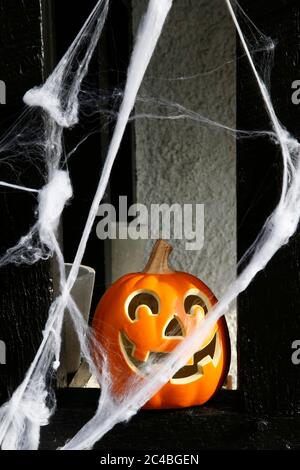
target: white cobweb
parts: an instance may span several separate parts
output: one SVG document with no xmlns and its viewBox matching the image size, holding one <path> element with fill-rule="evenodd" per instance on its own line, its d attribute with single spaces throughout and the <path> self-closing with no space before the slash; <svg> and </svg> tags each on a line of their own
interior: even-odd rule
<svg viewBox="0 0 300 470">
<path fill-rule="evenodd" d="M 58 263 L 60 274 L 60 294 L 51 305 L 39 349 L 22 382 L 10 399 L 0 410 L 0 442 L 2 449 L 38 449 L 41 426 L 46 426 L 55 410 L 55 395 L 46 378 L 59 367 L 61 334 L 64 312 L 67 307 L 72 317 L 81 346 L 82 353 L 101 387 L 101 394 L 95 415 L 64 445 L 63 449 L 89 449 L 117 423 L 130 419 L 188 360 L 205 338 L 212 326 L 228 309 L 239 293 L 245 290 L 256 274 L 263 268 L 282 245 L 287 243 L 297 228 L 300 214 L 300 180 L 299 143 L 280 123 L 273 108 L 268 89 L 269 81 L 270 61 L 274 48 L 273 43 L 256 29 L 236 3 L 225 0 L 242 42 L 244 52 L 250 63 L 272 125 L 271 130 L 253 132 L 233 129 L 212 121 L 178 104 L 144 97 L 139 97 L 145 104 L 154 102 L 156 111 L 150 111 L 138 116 L 131 115 L 140 86 L 172 4 L 172 0 L 151 0 L 139 27 L 129 66 L 125 88 L 122 94 L 113 134 L 97 189 L 69 276 L 66 278 L 63 256 L 57 238 L 57 230 L 64 207 L 72 197 L 72 186 L 66 166 L 66 157 L 63 144 L 63 129 L 75 126 L 78 122 L 81 86 L 94 50 L 100 37 L 109 7 L 109 0 L 100 0 L 80 32 L 45 84 L 28 91 L 23 98 L 29 107 L 17 123 L 0 142 L 0 153 L 11 158 L 21 155 L 30 158 L 42 159 L 46 166 L 45 185 L 41 188 L 28 188 L 13 182 L 1 181 L 0 185 L 14 187 L 22 191 L 37 193 L 37 214 L 36 221 L 30 232 L 22 237 L 16 246 L 9 249 L 0 259 L 0 267 L 10 263 L 20 264 L 29 263 L 55 256 Z M 217 126 L 240 137 L 246 136 L 253 137 L 259 134 L 267 135 L 280 147 L 283 161 L 283 173 L 281 198 L 273 213 L 269 216 L 255 242 L 243 258 L 244 269 L 198 328 L 188 337 L 164 360 L 150 366 L 144 378 L 130 379 L 122 396 L 115 396 L 112 391 L 112 378 L 109 372 L 109 363 L 104 351 L 97 343 L 98 359 L 91 356 L 91 349 L 96 347 L 92 332 L 85 323 L 70 293 L 76 279 L 98 208 L 108 184 L 112 168 L 128 121 L 136 118 L 167 119 L 191 119 L 206 125 Z M 43 123 L 32 142 L 33 154 L 28 152 L 28 138 L 24 137 L 29 128 L 35 126 L 37 119 Z M 258 53 L 260 58 L 259 67 L 256 57 Z"/>
</svg>

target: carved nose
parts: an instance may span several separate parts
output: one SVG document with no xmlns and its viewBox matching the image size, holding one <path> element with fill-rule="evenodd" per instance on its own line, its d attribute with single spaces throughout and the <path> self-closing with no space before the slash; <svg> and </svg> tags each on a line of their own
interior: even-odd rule
<svg viewBox="0 0 300 470">
<path fill-rule="evenodd" d="M 173 337 L 183 337 L 185 336 L 183 327 L 180 322 L 178 318 L 176 316 L 172 316 L 174 317 L 170 320 L 165 329 L 164 336 Z"/>
</svg>

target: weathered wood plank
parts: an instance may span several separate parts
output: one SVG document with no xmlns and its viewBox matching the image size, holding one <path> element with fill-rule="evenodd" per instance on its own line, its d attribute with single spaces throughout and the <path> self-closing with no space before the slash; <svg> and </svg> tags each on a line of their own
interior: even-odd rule
<svg viewBox="0 0 300 470">
<path fill-rule="evenodd" d="M 299 274 L 300 256 L 299 233 L 290 243 L 277 253 L 266 268 L 257 276 L 247 291 L 239 297 L 238 308 L 239 385 L 247 411 L 256 414 L 294 414 L 300 412 L 300 368 L 291 363 L 291 342 L 300 337 L 300 279 Z M 237 142 L 237 193 L 238 215 L 238 252 L 240 258 L 255 239 L 266 218 L 275 206 L 280 195 L 282 172 L 281 156 L 278 148 L 266 139 L 258 138 L 251 140 L 241 140 Z M 291 83 L 298 78 L 299 64 L 299 23 L 300 7 L 298 2 L 281 0 L 262 2 L 257 0 L 250 2 L 242 0 L 240 3 L 255 24 L 267 35 L 272 37 L 277 43 L 274 67 L 271 76 L 271 90 L 274 97 L 274 105 L 280 119 L 286 127 L 300 137 L 300 107 L 294 106 L 291 101 Z M 239 59 L 237 70 L 237 128 L 242 129 L 270 129 L 269 121 L 251 71 L 246 59 Z"/>
<path fill-rule="evenodd" d="M 41 340 L 43 327 L 46 319 L 51 296 L 51 286 L 49 264 L 45 262 L 40 262 L 34 265 L 17 267 L 10 265 L 0 269 L 0 339 L 6 343 L 6 365 L 0 365 L 0 401 L 4 400 L 22 380 L 27 369 L 32 360 Z M 6 83 L 7 93 L 7 103 L 0 106 L 0 129 L 2 133 L 15 121 L 23 107 L 22 98 L 26 90 L 33 86 L 41 83 L 45 71 L 41 27 L 41 21 L 45 20 L 40 0 L 0 0 L 0 16 L 1 20 L 0 41 L 0 53 L 1 61 L 0 78 Z M 4 253 L 6 249 L 14 245 L 35 221 L 34 213 L 37 203 L 36 198 L 31 194 L 5 188 L 0 188 L 0 254 Z M 0 161 L 0 179 L 39 188 L 43 183 L 41 176 L 44 166 L 40 163 L 23 163 L 21 154 L 20 158 L 16 158 L 8 165 Z"/>
</svg>

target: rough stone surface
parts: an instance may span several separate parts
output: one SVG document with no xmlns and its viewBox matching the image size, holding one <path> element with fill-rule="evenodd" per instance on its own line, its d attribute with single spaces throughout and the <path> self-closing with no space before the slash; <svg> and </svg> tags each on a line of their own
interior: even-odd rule
<svg viewBox="0 0 300 470">
<path fill-rule="evenodd" d="M 236 268 L 236 158 L 234 137 L 222 129 L 206 126 L 201 123 L 185 119 L 178 120 L 137 119 L 136 124 L 137 201 L 147 205 L 151 203 L 201 203 L 205 205 L 205 237 L 203 249 L 196 251 L 186 251 L 184 241 L 171 240 L 175 250 L 171 258 L 176 269 L 190 272 L 199 277 L 220 297 L 225 291 L 230 281 L 235 277 Z M 154 97 L 177 103 L 215 121 L 234 128 L 235 124 L 235 31 L 223 0 L 175 0 L 140 93 L 143 96 Z M 234 307 L 228 317 L 232 341 L 232 374 L 236 377 L 236 354 L 235 349 L 236 327 L 236 315 Z M 133 23 L 134 33 L 147 4 L 147 0 L 133 0 Z M 168 113 L 164 108 L 140 102 L 136 107 L 136 112 L 153 112 Z M 145 250 L 145 257 L 144 262 L 150 251 Z M 193 76 L 188 79 L 173 79 Z"/>
</svg>

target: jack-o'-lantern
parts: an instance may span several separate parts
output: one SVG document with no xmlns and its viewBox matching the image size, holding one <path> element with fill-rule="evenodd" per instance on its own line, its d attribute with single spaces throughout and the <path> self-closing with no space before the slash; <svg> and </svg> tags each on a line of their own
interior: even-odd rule
<svg viewBox="0 0 300 470">
<path fill-rule="evenodd" d="M 146 374 L 146 365 L 162 358 L 171 351 L 200 324 L 207 312 L 217 301 L 214 295 L 204 283 L 194 276 L 187 273 L 174 271 L 169 267 L 168 258 L 172 248 L 166 241 L 158 240 L 155 245 L 149 260 L 143 272 L 124 275 L 107 290 L 97 307 L 93 322 L 95 336 L 107 353 L 115 393 L 122 393 L 129 377 Z M 204 404 L 222 386 L 227 375 L 230 361 L 230 344 L 226 321 L 223 316 L 212 329 L 204 342 L 199 345 L 199 349 L 190 359 L 146 404 L 144 408 L 176 408 Z"/>
</svg>

